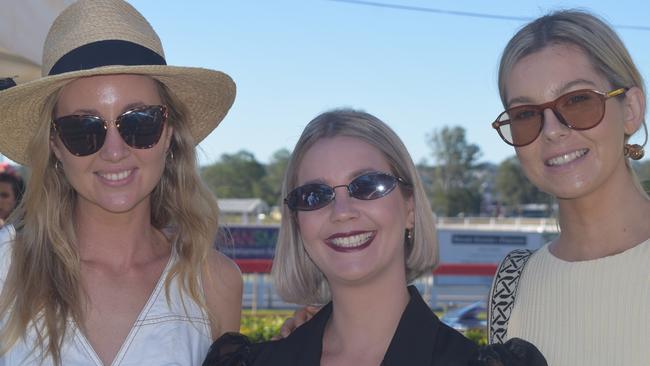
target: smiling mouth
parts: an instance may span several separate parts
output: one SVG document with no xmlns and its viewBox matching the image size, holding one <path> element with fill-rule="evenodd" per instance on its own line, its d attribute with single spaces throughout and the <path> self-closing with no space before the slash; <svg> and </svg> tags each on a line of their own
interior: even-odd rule
<svg viewBox="0 0 650 366">
<path fill-rule="evenodd" d="M 370 245 L 375 236 L 376 232 L 374 231 L 355 233 L 351 235 L 334 235 L 325 240 L 325 243 L 333 249 L 338 251 L 342 251 L 344 252 L 358 250 L 362 249 Z"/>
<path fill-rule="evenodd" d="M 127 178 L 133 173 L 133 169 L 129 169 L 131 170 L 125 170 L 120 172 L 110 173 L 96 173 L 100 176 L 105 179 L 109 181 L 118 181 L 123 180 Z"/>
<path fill-rule="evenodd" d="M 568 153 L 558 156 L 552 158 L 545 161 L 545 165 L 550 166 L 558 166 L 562 165 L 567 164 L 587 154 L 590 150 L 585 148 Z"/>
</svg>

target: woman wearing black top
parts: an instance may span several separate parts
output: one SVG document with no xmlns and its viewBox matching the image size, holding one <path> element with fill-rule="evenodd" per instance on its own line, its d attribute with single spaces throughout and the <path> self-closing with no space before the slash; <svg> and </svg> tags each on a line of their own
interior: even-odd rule
<svg viewBox="0 0 650 366">
<path fill-rule="evenodd" d="M 416 169 L 403 143 L 386 124 L 369 114 L 348 110 L 338 110 L 320 115 L 307 125 L 296 146 L 287 167 L 283 188 L 282 224 L 274 260 L 273 274 L 277 291 L 285 301 L 301 304 L 327 304 L 309 321 L 283 340 L 250 345 L 241 335 L 228 334 L 213 344 L 204 365 L 356 365 L 467 365 L 471 358 L 476 356 L 477 346 L 461 334 L 440 322 L 413 286 L 406 285 L 419 276 L 432 270 L 437 262 L 437 242 L 432 211 Z"/>
</svg>

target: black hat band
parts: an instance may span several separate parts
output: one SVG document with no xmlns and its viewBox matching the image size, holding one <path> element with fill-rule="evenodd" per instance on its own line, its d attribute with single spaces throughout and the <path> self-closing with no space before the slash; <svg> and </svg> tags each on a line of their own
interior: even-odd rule
<svg viewBox="0 0 650 366">
<path fill-rule="evenodd" d="M 69 72 L 92 69 L 97 67 L 118 65 L 125 66 L 154 65 L 166 65 L 165 59 L 160 55 L 148 48 L 132 42 L 121 40 L 104 40 L 87 44 L 72 50 L 60 58 L 52 67 L 48 75 L 56 75 Z"/>
</svg>

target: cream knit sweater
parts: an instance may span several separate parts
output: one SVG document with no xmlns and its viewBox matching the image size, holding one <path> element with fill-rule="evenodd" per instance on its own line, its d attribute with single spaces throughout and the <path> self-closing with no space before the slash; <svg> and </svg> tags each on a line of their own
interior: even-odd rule
<svg viewBox="0 0 650 366">
<path fill-rule="evenodd" d="M 550 366 L 631 366 L 650 365 L 650 239 L 622 253 L 601 259 L 578 262 L 568 262 L 558 259 L 549 252 L 547 244 L 541 248 L 529 259 L 519 283 L 515 303 L 508 326 L 508 337 L 519 337 L 534 343 L 546 357 Z"/>
</svg>

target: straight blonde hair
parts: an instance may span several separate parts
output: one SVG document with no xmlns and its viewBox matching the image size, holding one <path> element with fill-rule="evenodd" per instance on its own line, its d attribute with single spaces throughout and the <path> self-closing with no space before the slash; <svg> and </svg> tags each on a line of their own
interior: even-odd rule
<svg viewBox="0 0 650 366">
<path fill-rule="evenodd" d="M 296 188 L 298 171 L 304 154 L 320 139 L 341 136 L 356 138 L 367 143 L 376 148 L 383 154 L 390 166 L 393 174 L 404 179 L 412 185 L 412 189 L 400 189 L 405 196 L 412 195 L 415 208 L 415 223 L 412 234 L 412 239 L 405 238 L 405 270 L 408 283 L 431 270 L 438 264 L 438 248 L 434 216 L 417 170 L 404 144 L 391 128 L 374 116 L 364 112 L 346 109 L 342 109 L 323 113 L 311 121 L 305 128 L 297 143 L 288 163 L 282 187 L 282 196 L 286 197 L 289 192 Z M 272 271 L 276 290 L 285 301 L 298 304 L 323 304 L 329 301 L 331 296 L 327 282 L 322 273 L 309 257 L 304 248 L 295 214 L 285 205 L 281 207 L 282 218 Z"/>
<path fill-rule="evenodd" d="M 80 261 L 73 224 L 74 210 L 77 194 L 57 166 L 56 158 L 50 149 L 51 130 L 50 123 L 59 93 L 53 93 L 44 104 L 41 113 L 43 123 L 28 147 L 32 171 L 24 197 L 15 215 L 16 238 L 12 250 L 11 264 L 0 297 L 0 311 L 5 321 L 0 333 L 0 351 L 3 355 L 31 329 L 35 331 L 37 340 L 33 350 L 42 360 L 50 356 L 56 365 L 61 365 L 61 348 L 69 330 L 67 324 L 69 319 L 83 325 L 82 299 L 85 291 L 81 286 Z M 171 244 L 173 254 L 178 258 L 165 278 L 165 288 L 168 302 L 170 286 L 175 278 L 182 291 L 203 308 L 211 321 L 215 319 L 207 308 L 199 280 L 218 227 L 218 209 L 215 197 L 200 179 L 195 151 L 195 142 L 188 128 L 185 107 L 163 83 L 157 81 L 160 96 L 169 113 L 168 123 L 173 129 L 172 142 L 161 179 L 151 194 L 151 225 L 164 232 Z"/>
</svg>

